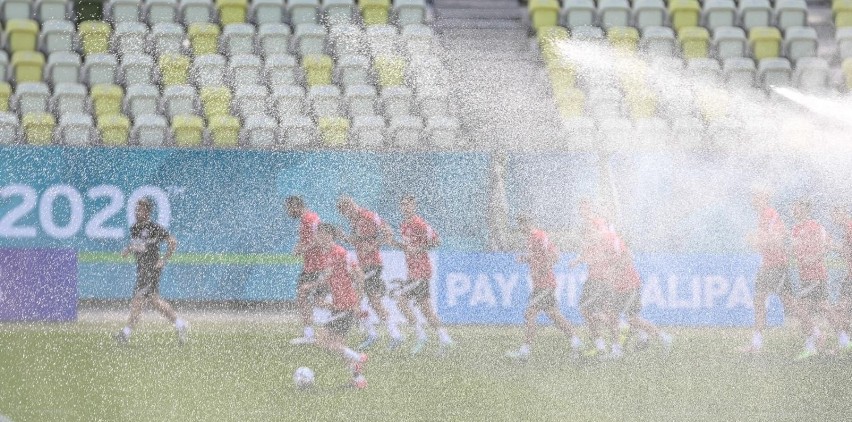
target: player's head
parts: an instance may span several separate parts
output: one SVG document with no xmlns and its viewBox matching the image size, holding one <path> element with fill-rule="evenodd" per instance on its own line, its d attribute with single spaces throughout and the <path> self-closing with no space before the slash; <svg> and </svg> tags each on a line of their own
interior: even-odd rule
<svg viewBox="0 0 852 422">
<path fill-rule="evenodd" d="M 796 221 L 801 221 L 805 220 L 810 217 L 811 209 L 811 204 L 808 200 L 801 199 L 794 202 L 792 209 L 793 216 Z"/>
<path fill-rule="evenodd" d="M 400 201 L 400 205 L 402 213 L 405 218 L 408 218 L 415 215 L 417 211 L 417 200 L 413 195 L 407 194 L 402 197 Z"/>
<path fill-rule="evenodd" d="M 144 222 L 150 220 L 151 214 L 153 211 L 154 206 L 153 201 L 149 198 L 146 197 L 139 200 L 136 205 L 135 211 L 136 221 L 139 222 Z"/>
<path fill-rule="evenodd" d="M 334 243 L 336 234 L 338 230 L 334 225 L 327 223 L 320 223 L 317 228 L 316 241 L 320 248 L 326 248 L 330 246 Z"/>
<path fill-rule="evenodd" d="M 303 212 L 306 206 L 303 197 L 292 195 L 294 196 L 288 196 L 285 200 L 285 205 L 287 213 L 290 217 L 296 219 L 301 218 Z"/>
<path fill-rule="evenodd" d="M 338 201 L 337 204 L 338 211 L 345 217 L 350 219 L 355 217 L 357 214 L 358 207 L 356 202 L 350 197 L 346 196 L 341 196 Z"/>
<path fill-rule="evenodd" d="M 768 190 L 764 189 L 755 189 L 752 193 L 751 201 L 752 205 L 755 209 L 760 210 L 766 208 L 770 206 L 770 202 L 771 196 Z"/>
<path fill-rule="evenodd" d="M 518 228 L 521 232 L 526 233 L 530 232 L 533 228 L 533 223 L 532 219 L 528 216 L 523 214 L 519 214 L 516 218 Z"/>
</svg>

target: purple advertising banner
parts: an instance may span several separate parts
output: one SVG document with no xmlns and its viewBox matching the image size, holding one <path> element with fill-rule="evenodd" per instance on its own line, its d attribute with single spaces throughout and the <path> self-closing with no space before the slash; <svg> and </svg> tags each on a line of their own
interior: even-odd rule
<svg viewBox="0 0 852 422">
<path fill-rule="evenodd" d="M 77 315 L 77 259 L 75 250 L 63 249 L 0 249 L 0 321 L 74 321 Z"/>
</svg>

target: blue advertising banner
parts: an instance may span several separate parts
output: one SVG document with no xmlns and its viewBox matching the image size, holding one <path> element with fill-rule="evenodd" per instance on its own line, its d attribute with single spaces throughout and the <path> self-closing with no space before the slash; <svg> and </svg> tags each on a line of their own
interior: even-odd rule
<svg viewBox="0 0 852 422">
<path fill-rule="evenodd" d="M 77 315 L 77 261 L 75 251 L 66 249 L 33 249 L 25 250 L 0 248 L 0 321 L 74 321 Z"/>
</svg>

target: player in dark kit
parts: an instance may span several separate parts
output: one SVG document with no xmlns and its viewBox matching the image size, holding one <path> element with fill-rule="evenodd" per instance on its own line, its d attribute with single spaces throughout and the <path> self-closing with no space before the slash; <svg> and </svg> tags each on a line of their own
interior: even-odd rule
<svg viewBox="0 0 852 422">
<path fill-rule="evenodd" d="M 302 198 L 298 196 L 290 196 L 285 199 L 285 205 L 287 213 L 291 218 L 299 220 L 298 241 L 294 249 L 293 254 L 303 258 L 303 269 L 297 281 L 297 293 L 296 304 L 303 327 L 303 337 L 292 339 L 290 344 L 311 344 L 315 339 L 312 324 L 313 303 L 320 297 L 325 296 L 325 292 L 321 290 L 300 289 L 303 284 L 313 284 L 317 279 L 322 268 L 322 256 L 315 242 L 315 237 L 320 221 L 319 216 L 308 208 Z"/>
<path fill-rule="evenodd" d="M 137 279 L 133 297 L 130 304 L 130 316 L 127 324 L 115 337 L 121 343 L 127 343 L 146 305 L 150 304 L 174 325 L 177 333 L 179 343 L 183 344 L 187 341 L 188 325 L 183 319 L 178 317 L 174 309 L 164 300 L 159 296 L 159 286 L 161 274 L 166 262 L 170 259 L 177 246 L 177 240 L 162 226 L 152 221 L 153 202 L 149 198 L 144 198 L 137 203 L 135 211 L 136 222 L 130 229 L 130 243 L 121 253 L 124 258 L 133 252 L 137 262 Z M 164 256 L 160 257 L 160 246 L 162 242 L 167 242 L 168 248 Z"/>
</svg>

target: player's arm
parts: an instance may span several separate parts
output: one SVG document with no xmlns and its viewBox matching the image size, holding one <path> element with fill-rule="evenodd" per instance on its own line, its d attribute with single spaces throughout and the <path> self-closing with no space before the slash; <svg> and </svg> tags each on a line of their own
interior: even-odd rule
<svg viewBox="0 0 852 422">
<path fill-rule="evenodd" d="M 160 259 L 157 264 L 157 268 L 163 268 L 166 262 L 170 260 L 176 250 L 178 243 L 177 239 L 172 235 L 169 234 L 166 238 L 167 248 L 166 252 Z"/>
<path fill-rule="evenodd" d="M 362 294 L 363 288 L 365 281 L 365 275 L 363 271 L 359 265 L 352 265 L 349 269 L 349 274 L 355 288 L 357 303 L 360 304 L 362 300 Z M 356 309 L 359 307 L 356 305 Z"/>
</svg>

